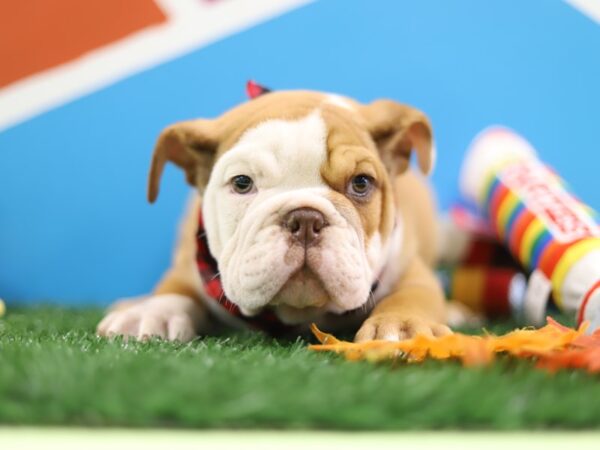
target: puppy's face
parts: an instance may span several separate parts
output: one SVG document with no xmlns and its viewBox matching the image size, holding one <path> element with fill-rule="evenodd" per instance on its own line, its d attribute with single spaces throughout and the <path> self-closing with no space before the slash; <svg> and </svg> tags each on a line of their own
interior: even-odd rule
<svg viewBox="0 0 600 450">
<path fill-rule="evenodd" d="M 412 147 L 417 148 L 420 166 L 427 171 L 431 164 L 431 133 L 426 118 L 416 110 L 388 101 L 381 101 L 365 106 L 341 97 L 309 92 L 278 92 L 265 95 L 238 107 L 213 121 L 197 121 L 178 124 L 165 130 L 159 139 L 150 178 L 150 199 L 156 198 L 159 176 L 165 161 L 171 160 L 185 169 L 189 180 L 203 192 L 203 214 L 209 247 L 218 264 L 225 294 L 247 315 L 253 315 L 270 306 L 285 323 L 300 323 L 324 312 L 340 313 L 358 308 L 368 300 L 370 289 L 386 260 L 388 243 L 395 219 L 390 180 L 406 168 Z"/>
</svg>

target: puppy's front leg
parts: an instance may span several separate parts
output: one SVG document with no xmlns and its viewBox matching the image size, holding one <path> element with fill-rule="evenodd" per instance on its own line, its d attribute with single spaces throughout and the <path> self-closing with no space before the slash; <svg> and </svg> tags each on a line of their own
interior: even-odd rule
<svg viewBox="0 0 600 450">
<path fill-rule="evenodd" d="M 437 280 L 429 267 L 420 258 L 415 257 L 398 283 L 394 292 L 379 302 L 370 315 L 356 334 L 355 341 L 359 342 L 376 339 L 391 340 L 395 341 L 409 338 L 417 334 L 423 334 L 429 336 L 439 336 L 451 333 L 450 329 L 445 325 L 446 319 L 446 306 L 443 292 Z"/>
<path fill-rule="evenodd" d="M 190 341 L 195 337 L 200 326 L 206 315 L 204 308 L 197 294 L 191 286 L 167 273 L 153 294 L 147 297 L 117 302 L 97 327 L 97 333 L 102 336 L 118 336 L 131 337 L 142 340 L 154 336 L 169 340 Z"/>
<path fill-rule="evenodd" d="M 159 284 L 152 295 L 145 297 L 117 302 L 97 327 L 97 333 L 102 336 L 110 337 L 117 336 L 131 337 L 143 340 L 153 336 L 165 339 L 186 342 L 192 340 L 197 334 L 198 330 L 206 315 L 204 308 L 195 289 L 169 272 Z"/>
</svg>

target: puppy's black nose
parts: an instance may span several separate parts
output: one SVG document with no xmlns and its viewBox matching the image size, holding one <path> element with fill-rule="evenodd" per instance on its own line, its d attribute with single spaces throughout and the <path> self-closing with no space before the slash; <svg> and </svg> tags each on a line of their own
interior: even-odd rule
<svg viewBox="0 0 600 450">
<path fill-rule="evenodd" d="M 291 235 L 294 240 L 306 247 L 315 244 L 318 240 L 321 231 L 327 224 L 322 213 L 312 208 L 299 208 L 289 212 L 283 219 L 282 225 L 289 230 Z"/>
</svg>

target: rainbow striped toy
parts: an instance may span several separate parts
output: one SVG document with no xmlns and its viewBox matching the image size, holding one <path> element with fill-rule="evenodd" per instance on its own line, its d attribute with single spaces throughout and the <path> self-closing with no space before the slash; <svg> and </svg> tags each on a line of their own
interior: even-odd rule
<svg viewBox="0 0 600 450">
<path fill-rule="evenodd" d="M 521 306 L 525 316 L 541 316 L 551 295 L 560 310 L 575 314 L 580 324 L 584 319 L 591 322 L 591 329 L 600 328 L 600 229 L 595 212 L 573 195 L 558 174 L 542 163 L 531 145 L 522 137 L 507 128 L 496 127 L 485 130 L 475 138 L 467 154 L 461 173 L 461 189 L 464 196 L 474 202 L 489 222 L 498 237 L 527 271 L 531 273 L 527 290 Z"/>
</svg>

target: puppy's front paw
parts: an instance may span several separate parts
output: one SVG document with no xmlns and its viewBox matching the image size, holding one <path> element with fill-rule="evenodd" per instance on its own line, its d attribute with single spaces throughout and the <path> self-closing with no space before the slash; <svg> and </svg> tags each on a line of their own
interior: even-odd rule
<svg viewBox="0 0 600 450">
<path fill-rule="evenodd" d="M 178 340 L 184 342 L 192 340 L 196 335 L 197 329 L 203 317 L 203 309 L 192 299 L 183 295 L 173 294 L 164 294 L 147 298 L 119 306 L 105 317 L 99 324 L 97 328 L 98 335 L 108 337 L 121 336 L 144 340 L 154 336 L 170 340 Z"/>
<path fill-rule="evenodd" d="M 448 326 L 435 322 L 426 320 L 420 317 L 408 316 L 389 314 L 382 314 L 368 318 L 363 324 L 355 336 L 355 342 L 362 342 L 372 340 L 381 340 L 398 341 L 411 338 L 419 334 L 427 336 L 441 336 L 453 333 Z"/>
</svg>

